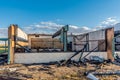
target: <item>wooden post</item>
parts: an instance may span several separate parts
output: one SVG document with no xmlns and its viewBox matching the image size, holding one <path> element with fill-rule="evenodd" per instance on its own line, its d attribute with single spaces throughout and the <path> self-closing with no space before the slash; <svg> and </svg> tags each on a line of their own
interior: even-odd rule
<svg viewBox="0 0 120 80">
<path fill-rule="evenodd" d="M 9 62 L 10 64 L 14 63 L 14 58 L 15 46 L 15 42 L 16 38 L 15 38 L 17 30 L 17 26 L 15 25 L 10 25 L 10 27 L 8 29 L 8 37 L 10 40 L 9 44 L 10 42 L 10 49 L 9 53 L 10 51 L 9 58 Z"/>
<path fill-rule="evenodd" d="M 106 42 L 107 54 L 108 59 L 111 59 L 109 60 L 114 61 L 114 57 L 112 53 L 112 41 L 114 37 L 114 28 L 109 28 L 107 29 L 106 30 Z"/>
</svg>

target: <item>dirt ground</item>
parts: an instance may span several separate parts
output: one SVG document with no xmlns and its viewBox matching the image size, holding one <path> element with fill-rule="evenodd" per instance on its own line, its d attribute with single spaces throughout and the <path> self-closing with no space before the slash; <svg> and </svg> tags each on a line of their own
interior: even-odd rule
<svg viewBox="0 0 120 80">
<path fill-rule="evenodd" d="M 89 70 L 93 70 L 95 69 L 95 65 L 87 64 L 87 66 L 82 66 L 78 67 L 74 66 L 69 67 L 65 66 L 58 67 L 55 65 L 26 65 L 18 64 L 15 64 L 11 65 L 3 65 L 5 66 L 1 65 L 0 68 L 0 80 L 90 80 L 85 77 L 87 76 L 84 76 L 84 72 L 88 71 Z M 112 71 L 116 71 L 120 70 L 120 66 L 115 65 L 111 64 L 105 64 L 107 65 L 103 65 L 102 64 L 101 69 L 97 69 L 97 72 L 103 72 Z M 116 75 L 106 75 L 102 76 L 95 76 L 101 80 L 120 80 L 120 76 Z"/>
</svg>

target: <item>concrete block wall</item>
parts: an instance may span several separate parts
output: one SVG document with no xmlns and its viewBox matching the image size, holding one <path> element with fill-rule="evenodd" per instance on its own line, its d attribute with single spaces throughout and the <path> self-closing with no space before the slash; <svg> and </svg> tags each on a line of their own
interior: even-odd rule
<svg viewBox="0 0 120 80">
<path fill-rule="evenodd" d="M 47 53 L 43 52 L 45 53 L 15 53 L 15 55 L 14 62 L 17 63 L 29 64 L 38 63 L 46 63 L 58 61 L 62 60 L 66 60 L 72 56 L 75 52 L 57 52 Z M 105 52 L 92 52 L 88 57 L 87 55 L 88 60 L 90 56 L 97 56 L 101 57 L 105 59 L 107 59 L 107 53 Z M 72 59 L 78 61 L 80 56 L 80 54 L 76 56 Z M 84 56 L 89 52 L 86 52 L 82 55 Z"/>
</svg>

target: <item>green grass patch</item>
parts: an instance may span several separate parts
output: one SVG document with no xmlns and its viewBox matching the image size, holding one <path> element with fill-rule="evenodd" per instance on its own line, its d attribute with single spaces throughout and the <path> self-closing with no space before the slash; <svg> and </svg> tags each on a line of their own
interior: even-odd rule
<svg viewBox="0 0 120 80">
<path fill-rule="evenodd" d="M 8 50 L 7 48 L 5 52 L 5 48 L 0 48 L 0 54 L 7 52 L 8 52 Z"/>
</svg>

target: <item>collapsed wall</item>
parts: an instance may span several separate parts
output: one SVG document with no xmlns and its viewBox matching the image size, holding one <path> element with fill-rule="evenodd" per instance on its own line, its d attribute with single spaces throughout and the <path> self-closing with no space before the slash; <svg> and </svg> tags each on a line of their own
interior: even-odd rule
<svg viewBox="0 0 120 80">
<path fill-rule="evenodd" d="M 31 48 L 33 50 L 38 50 L 35 52 L 40 52 L 40 50 L 44 51 L 44 49 L 48 49 L 48 51 L 51 49 L 60 49 L 61 52 L 63 49 L 63 43 L 61 43 L 59 39 L 55 38 L 52 38 L 52 35 L 46 34 L 28 34 L 29 42 L 29 48 Z"/>
<path fill-rule="evenodd" d="M 102 29 L 104 30 L 100 30 L 92 32 L 79 35 L 73 36 L 73 41 L 71 42 L 73 42 L 72 46 L 73 44 L 73 49 L 74 51 L 78 51 L 78 50 L 82 49 L 85 44 L 88 43 L 88 45 L 86 51 L 90 51 L 94 49 L 95 48 L 97 48 L 93 51 L 106 51 L 106 32 L 105 34 L 106 30 L 107 29 Z M 102 43 L 104 44 L 101 44 Z M 99 45 L 100 44 L 102 45 Z"/>
<path fill-rule="evenodd" d="M 11 25 L 9 28 L 9 39 L 11 40 L 10 43 L 10 63 L 38 63 L 54 61 L 63 60 L 61 59 L 66 59 L 72 55 L 76 53 L 74 52 L 61 52 L 60 54 L 60 52 L 38 53 L 29 53 L 31 54 L 23 53 L 17 53 L 15 52 L 16 44 L 18 44 L 18 41 L 20 41 L 24 43 L 28 43 L 29 39 L 28 37 L 27 39 L 27 34 L 24 33 L 24 31 L 20 30 L 19 29 L 16 25 Z M 106 59 L 109 59 L 114 60 L 114 58 L 112 52 L 112 40 L 114 36 L 114 29 L 112 28 L 106 28 L 108 29 L 98 30 L 100 31 L 91 32 L 89 33 L 76 36 L 73 36 L 73 42 L 72 40 L 73 46 L 73 51 L 81 49 L 86 43 L 88 44 L 86 50 L 83 52 L 86 54 L 92 50 L 95 49 L 96 52 L 92 52 L 91 56 L 92 55 L 95 55 L 100 56 Z M 23 46 L 25 45 L 20 45 L 22 44 L 18 45 L 19 46 L 26 48 Z M 103 42 L 102 46 L 99 45 L 99 43 L 100 43 Z M 31 46 L 32 47 L 34 48 L 33 44 L 35 43 L 32 43 Z M 36 41 L 34 38 L 32 41 Z M 39 44 L 39 48 L 41 45 L 42 44 Z M 78 59 L 78 57 L 75 58 Z M 97 49 L 96 47 L 97 45 Z M 46 48 L 45 46 L 44 48 Z M 20 33 L 22 34 L 19 34 Z M 101 52 L 102 51 L 104 52 Z"/>
</svg>

